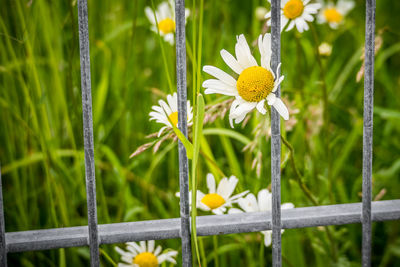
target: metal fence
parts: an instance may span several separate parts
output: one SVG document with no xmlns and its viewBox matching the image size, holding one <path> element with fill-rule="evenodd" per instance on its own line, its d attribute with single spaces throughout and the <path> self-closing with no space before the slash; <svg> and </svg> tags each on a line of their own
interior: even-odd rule
<svg viewBox="0 0 400 267">
<path fill-rule="evenodd" d="M 375 0 L 366 0 L 365 61 L 363 144 L 363 188 L 362 203 L 357 203 L 310 207 L 281 210 L 280 183 L 280 160 L 281 156 L 280 121 L 278 113 L 272 108 L 271 138 L 272 212 L 205 216 L 197 216 L 197 235 L 204 236 L 273 230 L 272 244 L 273 266 L 281 266 L 281 229 L 299 228 L 356 223 L 362 223 L 362 267 L 370 266 L 371 258 L 371 221 L 400 220 L 400 200 L 372 202 L 371 184 L 372 172 L 373 101 L 374 75 Z M 88 226 L 72 227 L 5 233 L 4 216 L 0 168 L 0 266 L 7 266 L 7 253 L 84 246 L 90 246 L 90 266 L 99 266 L 99 245 L 134 241 L 182 238 L 182 266 L 192 266 L 192 258 L 189 210 L 188 161 L 183 143 L 179 142 L 180 213 L 180 218 L 97 225 L 95 175 L 92 110 L 88 21 L 87 0 L 78 0 L 79 37 L 80 51 L 84 141 L 88 219 Z M 187 136 L 187 124 L 186 119 L 187 114 L 185 23 L 185 7 L 184 0 L 176 0 L 176 34 L 177 80 L 179 121 L 179 128 Z M 272 0 L 272 64 L 274 70 L 280 61 L 280 0 Z"/>
</svg>

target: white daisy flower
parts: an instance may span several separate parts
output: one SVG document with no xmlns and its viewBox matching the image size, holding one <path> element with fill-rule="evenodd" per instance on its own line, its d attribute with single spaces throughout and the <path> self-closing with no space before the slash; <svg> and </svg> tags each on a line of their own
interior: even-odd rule
<svg viewBox="0 0 400 267">
<path fill-rule="evenodd" d="M 167 95 L 167 103 L 163 100 L 158 100 L 159 106 L 152 106 L 152 110 L 149 114 L 150 120 L 156 120 L 156 122 L 166 125 L 161 128 L 158 133 L 158 138 L 166 128 L 173 128 L 169 120 L 173 123 L 176 128 L 178 124 L 178 119 L 177 96 L 177 92 L 172 95 Z M 189 101 L 187 101 L 187 120 L 188 126 L 192 125 L 193 113 L 192 108 Z"/>
<path fill-rule="evenodd" d="M 207 185 L 209 192 L 208 194 L 205 194 L 199 190 L 197 190 L 196 202 L 196 207 L 204 211 L 210 211 L 215 214 L 220 215 L 226 212 L 227 208 L 231 207 L 233 203 L 237 203 L 244 195 L 248 193 L 248 190 L 246 191 L 232 196 L 238 182 L 238 180 L 234 175 L 229 178 L 223 177 L 219 183 L 216 189 L 216 182 L 214 177 L 210 172 L 207 176 Z M 191 190 L 189 193 L 189 201 L 191 206 Z M 178 197 L 180 196 L 179 192 L 175 195 Z"/>
<path fill-rule="evenodd" d="M 232 129 L 234 119 L 236 124 L 241 122 L 249 112 L 256 108 L 261 114 L 265 114 L 266 110 L 264 104 L 266 99 L 269 106 L 273 106 L 285 120 L 289 120 L 289 115 L 288 110 L 282 100 L 276 97 L 275 92 L 285 76 L 279 76 L 280 63 L 275 73 L 272 70 L 270 66 L 271 52 L 271 35 L 268 33 L 263 36 L 261 34 L 258 39 L 258 45 L 261 56 L 261 66 L 258 66 L 257 62 L 252 55 L 246 40 L 243 34 L 238 36 L 235 48 L 236 58 L 227 51 L 223 49 L 220 53 L 226 64 L 235 72 L 240 76 L 236 79 L 219 69 L 213 66 L 204 66 L 203 71 L 217 78 L 204 81 L 202 86 L 206 89 L 204 94 L 211 94 L 216 93 L 235 97 L 230 110 L 229 118 Z"/>
<path fill-rule="evenodd" d="M 261 212 L 268 211 L 272 210 L 272 195 L 267 189 L 263 189 L 258 192 L 257 199 L 254 194 L 250 193 L 246 197 L 239 199 L 238 203 L 241 209 L 231 208 L 228 213 L 231 214 L 247 212 Z M 272 233 L 271 229 L 266 231 L 260 231 L 264 236 L 264 242 L 265 246 L 270 246 L 272 239 Z M 294 205 L 291 203 L 285 203 L 281 205 L 281 209 L 289 209 L 294 208 Z M 284 231 L 282 229 L 282 234 Z"/>
<path fill-rule="evenodd" d="M 121 255 L 121 260 L 124 262 L 118 264 L 118 267 L 156 267 L 166 261 L 171 263 L 176 264 L 174 257 L 176 257 L 178 253 L 177 251 L 169 249 L 167 252 L 161 253 L 163 249 L 159 245 L 155 248 L 155 240 L 149 240 L 146 245 L 146 241 L 142 241 L 138 244 L 135 242 L 127 242 L 126 247 L 127 251 L 115 246 L 115 250 Z"/>
<path fill-rule="evenodd" d="M 150 29 L 156 33 L 159 32 L 166 42 L 170 43 L 172 45 L 174 44 L 175 20 L 175 5 L 173 0 L 167 2 L 165 1 L 159 4 L 156 11 L 155 10 L 156 17 L 154 17 L 154 13 L 151 7 L 145 7 L 145 13 L 148 19 L 152 25 Z M 185 18 L 186 20 L 190 13 L 190 9 L 185 9 Z"/>
<path fill-rule="evenodd" d="M 292 30 L 295 26 L 300 33 L 309 29 L 307 22 L 311 22 L 314 21 L 314 17 L 312 15 L 318 13 L 318 9 L 322 6 L 318 3 L 308 3 L 312 0 L 281 0 L 281 32 L 285 28 L 287 24 L 286 32 Z M 271 26 L 271 12 L 268 12 L 264 18 L 270 19 L 266 22 L 268 26 Z"/>
<path fill-rule="evenodd" d="M 337 29 L 339 25 L 343 23 L 344 19 L 344 18 L 351 9 L 353 9 L 354 5 L 355 5 L 353 1 L 345 0 L 341 0 L 337 1 L 336 6 L 334 3 L 330 2 L 323 7 L 320 11 L 318 15 L 318 22 L 321 23 L 328 23 L 331 28 L 333 29 Z"/>
</svg>

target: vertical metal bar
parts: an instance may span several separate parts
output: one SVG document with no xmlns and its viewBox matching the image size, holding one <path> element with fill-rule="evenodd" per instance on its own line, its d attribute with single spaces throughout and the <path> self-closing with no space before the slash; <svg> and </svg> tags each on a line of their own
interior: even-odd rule
<svg viewBox="0 0 400 267">
<path fill-rule="evenodd" d="M 88 19 L 87 0 L 78 0 L 78 7 L 79 33 L 80 54 L 81 74 L 82 99 L 83 119 L 84 148 L 85 152 L 86 189 L 87 195 L 88 223 L 91 266 L 94 267 L 100 265 L 99 258 L 99 243 L 97 219 L 96 196 L 95 171 L 94 158 L 93 128 L 92 109 L 91 83 L 90 70 L 89 34 L 88 29 Z"/>
<path fill-rule="evenodd" d="M 362 205 L 362 266 L 367 267 L 371 266 L 371 244 L 372 240 L 371 225 L 372 220 L 371 220 L 372 182 L 372 163 L 373 129 L 373 105 L 374 83 L 374 63 L 375 21 L 375 0 L 366 0 L 366 17 L 365 40 L 365 62 L 364 85 L 364 112 L 363 135 L 363 184 L 362 188 L 363 192 Z"/>
<path fill-rule="evenodd" d="M 176 0 L 175 8 L 176 20 L 176 64 L 177 80 L 178 102 L 178 127 L 186 137 L 187 135 L 187 98 L 186 75 L 186 55 L 185 32 L 185 0 Z M 182 266 L 187 267 L 192 266 L 192 259 L 190 225 L 189 194 L 188 158 L 187 160 L 186 150 L 182 143 L 179 141 L 178 147 L 179 151 L 179 168 L 180 190 L 180 206 L 181 228 L 182 252 Z"/>
<path fill-rule="evenodd" d="M 5 230 L 4 214 L 3 201 L 2 186 L 1 169 L 1 165 L 0 167 L 0 266 L 3 267 L 7 267 L 7 253 L 6 249 Z"/>
<path fill-rule="evenodd" d="M 281 201 L 280 176 L 281 176 L 280 169 L 281 146 L 280 131 L 280 116 L 274 108 L 271 108 L 271 172 L 272 194 L 272 246 L 272 262 L 274 267 L 280 267 L 282 263 L 281 262 Z M 280 23 L 281 5 L 280 0 L 271 0 L 271 17 L 272 61 L 271 68 L 275 71 L 280 61 L 280 51 L 281 47 L 280 40 Z M 275 96 L 280 97 L 280 88 L 278 88 Z"/>
</svg>

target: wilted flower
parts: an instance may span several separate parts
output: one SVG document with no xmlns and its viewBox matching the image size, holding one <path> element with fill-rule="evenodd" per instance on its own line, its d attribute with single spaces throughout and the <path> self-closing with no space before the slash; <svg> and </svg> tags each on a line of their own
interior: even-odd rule
<svg viewBox="0 0 400 267">
<path fill-rule="evenodd" d="M 145 7 L 145 13 L 152 25 L 151 30 L 157 33 L 159 32 L 166 42 L 170 43 L 171 45 L 174 44 L 175 20 L 175 6 L 174 1 L 171 0 L 167 2 L 166 1 L 159 4 L 155 13 L 156 17 L 154 17 L 154 13 L 151 7 Z M 185 18 L 187 19 L 190 13 L 189 9 L 185 9 Z"/>
<path fill-rule="evenodd" d="M 169 249 L 167 252 L 161 253 L 162 249 L 161 246 L 157 246 L 154 250 L 155 244 L 155 240 L 149 240 L 146 246 L 146 241 L 140 241 L 139 245 L 135 242 L 126 242 L 126 249 L 129 251 L 125 251 L 118 247 L 115 247 L 115 249 L 121 256 L 121 260 L 125 263 L 119 263 L 117 267 L 156 267 L 164 262 L 168 262 L 176 264 L 175 258 L 178 253 L 177 251 Z"/>
<path fill-rule="evenodd" d="M 231 214 L 247 212 L 259 212 L 268 211 L 272 210 L 272 195 L 267 189 L 263 189 L 258 192 L 257 199 L 254 194 L 250 193 L 246 197 L 239 199 L 238 203 L 241 209 L 231 208 L 228 213 Z M 264 231 L 260 232 L 264 235 L 264 242 L 265 246 L 270 246 L 272 239 L 272 230 L 267 230 L 269 231 Z M 294 208 L 294 205 L 291 203 L 284 203 L 281 205 L 281 209 L 289 209 Z M 283 232 L 285 230 L 282 230 L 282 234 Z"/>
<path fill-rule="evenodd" d="M 285 77 L 279 75 L 280 63 L 278 66 L 275 73 L 272 70 L 270 65 L 271 53 L 271 35 L 267 33 L 264 36 L 260 35 L 258 39 L 258 45 L 261 56 L 261 65 L 260 67 L 251 53 L 249 46 L 243 34 L 238 36 L 235 48 L 236 58 L 227 51 L 223 49 L 220 53 L 226 64 L 235 72 L 240 76 L 236 79 L 215 66 L 204 66 L 202 70 L 218 79 L 210 79 L 203 82 L 203 87 L 206 88 L 205 94 L 211 94 L 216 93 L 235 97 L 230 109 L 229 118 L 231 126 L 233 128 L 233 120 L 237 123 L 242 122 L 248 113 L 256 108 L 261 114 L 265 114 L 266 110 L 264 106 L 266 100 L 269 105 L 274 107 L 285 120 L 289 120 L 289 114 L 286 107 L 280 98 L 276 97 L 275 92 Z"/>
<path fill-rule="evenodd" d="M 317 14 L 318 10 L 322 5 L 318 3 L 314 3 L 310 4 L 310 0 L 281 0 L 281 31 L 287 26 L 286 31 L 291 31 L 289 30 L 293 29 L 295 25 L 297 29 L 300 33 L 309 29 L 307 22 L 311 22 L 314 21 L 313 14 Z M 268 12 L 264 18 L 270 19 L 266 22 L 268 26 L 271 26 L 271 12 Z"/>
</svg>

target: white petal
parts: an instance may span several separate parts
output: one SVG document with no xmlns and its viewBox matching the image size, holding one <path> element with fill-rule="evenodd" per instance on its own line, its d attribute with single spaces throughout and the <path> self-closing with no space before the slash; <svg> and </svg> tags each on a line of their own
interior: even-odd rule
<svg viewBox="0 0 400 267">
<path fill-rule="evenodd" d="M 231 115 L 236 117 L 241 115 L 245 113 L 247 114 L 249 112 L 255 108 L 257 104 L 257 102 L 243 102 L 234 110 L 231 109 L 230 115 Z"/>
<path fill-rule="evenodd" d="M 219 208 L 213 209 L 212 212 L 217 215 L 222 215 L 224 212 L 224 208 L 223 210 L 220 206 Z"/>
<path fill-rule="evenodd" d="M 230 191 L 230 184 L 228 180 L 229 179 L 225 177 L 223 178 L 222 178 L 218 185 L 217 192 L 218 195 L 222 196 L 225 200 L 225 201 L 231 196 L 226 194 Z"/>
<path fill-rule="evenodd" d="M 248 190 L 245 191 L 240 193 L 232 196 L 229 198 L 229 202 L 234 203 L 238 202 L 239 200 L 240 199 L 250 191 Z"/>
<path fill-rule="evenodd" d="M 284 80 L 284 76 L 283 75 L 279 77 L 278 81 L 275 81 L 274 87 L 272 91 L 272 92 L 276 92 L 276 90 L 277 90 L 279 86 L 282 82 Z"/>
<path fill-rule="evenodd" d="M 255 59 L 252 55 L 250 49 L 246 40 L 243 34 L 242 34 L 237 37 L 237 42 L 235 46 L 235 49 L 236 57 L 239 63 L 244 69 L 253 66 L 257 66 L 257 63 Z"/>
<path fill-rule="evenodd" d="M 281 15 L 281 33 L 289 21 L 289 19 L 288 19 L 283 15 Z M 289 30 L 287 29 L 286 31 L 289 31 L 290 29 Z"/>
<path fill-rule="evenodd" d="M 161 255 L 157 257 L 158 264 L 160 264 L 164 262 L 165 260 L 166 262 L 167 256 L 166 254 L 161 254 Z"/>
<path fill-rule="evenodd" d="M 303 32 L 303 29 L 304 21 L 300 19 L 295 19 L 294 21 L 296 25 L 297 30 L 301 33 Z"/>
<path fill-rule="evenodd" d="M 159 21 L 160 21 L 167 18 L 171 18 L 172 16 L 169 5 L 167 2 L 163 2 L 158 5 L 158 11 L 160 15 Z"/>
<path fill-rule="evenodd" d="M 292 19 L 289 23 L 288 28 L 287 26 L 286 31 L 289 31 L 293 29 L 295 25 L 295 21 L 293 20 Z"/>
<path fill-rule="evenodd" d="M 267 247 L 271 245 L 272 241 L 272 231 L 265 231 L 264 236 L 264 245 Z"/>
<path fill-rule="evenodd" d="M 293 209 L 294 208 L 294 204 L 292 203 L 284 203 L 281 205 L 281 209 Z"/>
<path fill-rule="evenodd" d="M 210 79 L 205 81 L 204 81 L 202 85 L 204 88 L 208 88 L 205 91 L 206 94 L 213 93 L 217 93 L 225 95 L 234 96 L 238 95 L 238 91 L 237 91 L 236 87 L 233 87 L 224 83 L 219 80 L 215 79 Z"/>
<path fill-rule="evenodd" d="M 261 99 L 260 103 L 259 101 L 256 107 L 259 112 L 264 115 L 266 114 L 266 110 L 264 106 L 265 100 L 264 98 L 262 101 Z"/>
<path fill-rule="evenodd" d="M 226 64 L 235 72 L 238 74 L 239 74 L 244 70 L 240 64 L 238 62 L 227 50 L 224 49 L 220 51 L 221 56 Z"/>
<path fill-rule="evenodd" d="M 162 249 L 160 245 L 158 245 L 155 250 L 153 254 L 156 256 L 158 256 L 160 253 Z"/>
<path fill-rule="evenodd" d="M 229 178 L 228 182 L 228 186 L 225 188 L 224 193 L 221 193 L 221 196 L 225 198 L 223 199 L 228 199 L 232 194 L 235 189 L 238 182 L 238 179 L 234 176 L 233 175 Z"/>
<path fill-rule="evenodd" d="M 146 245 L 146 241 L 140 241 L 140 246 L 142 249 L 142 251 L 147 251 Z"/>
<path fill-rule="evenodd" d="M 243 211 L 237 208 L 232 208 L 228 210 L 228 214 L 234 214 L 243 213 Z"/>
<path fill-rule="evenodd" d="M 289 118 L 289 112 L 287 108 L 280 98 L 276 98 L 276 99 L 273 105 L 272 105 L 276 110 L 284 119 L 284 120 L 288 120 Z"/>
<path fill-rule="evenodd" d="M 151 22 L 151 24 L 155 25 L 156 23 L 154 16 L 153 10 L 149 7 L 146 7 L 145 10 L 145 14 L 150 22 Z"/>
<path fill-rule="evenodd" d="M 259 210 L 262 211 L 268 211 L 272 209 L 272 195 L 267 189 L 263 189 L 258 192 L 258 197 L 257 195 Z"/>
<path fill-rule="evenodd" d="M 259 211 L 259 209 L 255 195 L 250 193 L 244 198 L 239 199 L 238 202 L 239 206 L 244 210 L 247 212 L 254 212 Z"/>
<path fill-rule="evenodd" d="M 207 186 L 209 190 L 209 193 L 215 193 L 216 187 L 214 176 L 210 173 L 208 174 L 207 175 Z"/>
<path fill-rule="evenodd" d="M 127 257 L 131 256 L 131 253 L 127 252 L 120 248 L 116 246 L 115 248 L 116 252 L 117 252 L 122 256 L 127 256 Z"/>
<path fill-rule="evenodd" d="M 165 34 L 164 37 L 164 41 L 168 42 L 171 46 L 172 45 L 174 44 L 174 34 L 172 33 L 167 33 L 169 34 Z M 159 33 L 162 35 L 163 35 L 161 32 Z"/>
<path fill-rule="evenodd" d="M 167 103 L 163 100 L 159 100 L 158 102 L 159 104 L 164 110 L 167 116 L 169 116 L 172 112 L 170 108 Z"/>
<path fill-rule="evenodd" d="M 153 240 L 149 240 L 148 242 L 148 246 L 147 251 L 152 253 L 154 250 L 155 245 L 155 241 Z"/>
<path fill-rule="evenodd" d="M 221 70 L 213 66 L 210 66 L 208 65 L 203 67 L 203 71 L 215 77 L 224 83 L 233 87 L 236 87 L 236 81 L 233 77 Z"/>
<path fill-rule="evenodd" d="M 129 245 L 131 247 L 135 250 L 136 250 L 139 255 L 140 253 L 144 252 L 139 245 L 135 242 L 128 242 L 126 243 L 128 246 L 127 248 L 129 249 Z"/>
<path fill-rule="evenodd" d="M 267 101 L 268 105 L 272 106 L 275 102 L 276 100 L 276 95 L 274 93 L 270 93 L 267 97 Z"/>
<path fill-rule="evenodd" d="M 174 112 L 178 111 L 177 108 L 177 94 L 176 92 L 172 95 L 167 95 L 167 101 L 170 108 L 172 112 Z"/>
</svg>

